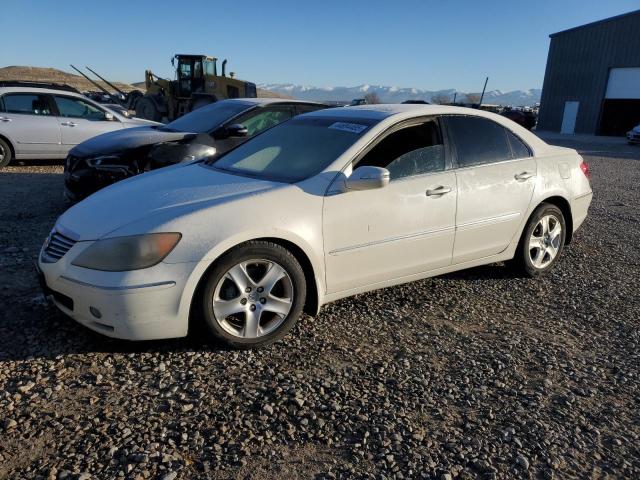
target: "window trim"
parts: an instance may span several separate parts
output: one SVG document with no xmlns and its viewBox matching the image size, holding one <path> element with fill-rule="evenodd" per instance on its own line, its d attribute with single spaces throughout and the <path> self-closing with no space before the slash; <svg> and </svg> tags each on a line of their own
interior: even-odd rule
<svg viewBox="0 0 640 480">
<path fill-rule="evenodd" d="M 379 144 L 389 136 L 401 130 L 426 123 L 430 121 L 435 121 L 440 131 L 444 148 L 445 166 L 443 170 L 435 172 L 426 172 L 421 174 L 404 177 L 389 181 L 394 182 L 417 178 L 428 175 L 446 172 L 452 169 L 453 165 L 451 161 L 451 152 L 448 145 L 447 138 L 444 133 L 441 119 L 441 115 L 427 115 L 429 116 L 416 117 L 402 121 L 389 127 L 382 132 L 362 149 L 351 161 L 345 165 L 341 171 L 342 174 L 351 164 L 353 171 L 357 168 L 358 164 L 362 159 L 365 156 Z"/>
<path fill-rule="evenodd" d="M 55 105 L 52 104 L 52 99 L 48 93 L 32 92 L 5 92 L 0 98 L 0 111 L 7 114 L 12 115 L 29 115 L 29 116 L 46 118 L 48 117 L 55 118 L 56 114 Z M 4 97 L 8 96 L 12 95 L 23 96 L 28 95 L 40 97 L 49 104 L 50 115 L 40 115 L 30 112 L 8 112 L 5 107 Z"/>
<path fill-rule="evenodd" d="M 517 134 L 503 125 L 489 118 L 477 115 L 461 114 L 446 114 L 442 116 L 446 125 L 447 135 L 447 139 L 450 145 L 450 149 L 452 153 L 453 169 L 463 171 L 467 169 L 507 163 L 521 160 L 534 158 L 533 151 L 529 145 Z M 505 160 L 501 160 L 485 163 L 481 163 L 465 166 L 460 166 L 458 159 L 458 154 L 455 142 L 453 142 L 450 133 L 451 128 L 448 119 L 451 117 L 466 117 L 477 118 L 491 122 L 497 125 L 503 129 L 503 133 L 510 153 L 510 158 Z M 529 152 L 529 157 L 524 157 L 516 158 L 510 141 L 507 135 L 507 130 L 521 140 Z"/>
</svg>

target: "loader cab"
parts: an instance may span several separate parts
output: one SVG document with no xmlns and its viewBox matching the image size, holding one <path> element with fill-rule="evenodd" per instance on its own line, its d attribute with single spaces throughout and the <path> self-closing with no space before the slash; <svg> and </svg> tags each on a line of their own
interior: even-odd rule
<svg viewBox="0 0 640 480">
<path fill-rule="evenodd" d="M 205 92 L 206 86 L 206 76 L 214 76 L 217 74 L 216 69 L 216 58 L 199 55 L 177 55 L 171 60 L 174 67 L 177 60 L 176 75 L 177 75 L 178 97 L 183 98 L 190 98 L 195 94 Z"/>
</svg>

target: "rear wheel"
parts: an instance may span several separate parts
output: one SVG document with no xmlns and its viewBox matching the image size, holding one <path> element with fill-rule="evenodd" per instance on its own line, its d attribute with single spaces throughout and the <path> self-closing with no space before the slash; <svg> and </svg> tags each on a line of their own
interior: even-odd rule
<svg viewBox="0 0 640 480">
<path fill-rule="evenodd" d="M 0 168 L 7 166 L 11 162 L 12 158 L 12 152 L 8 144 L 0 137 Z"/>
<path fill-rule="evenodd" d="M 136 104 L 136 115 L 137 117 L 149 120 L 158 121 L 158 122 L 162 120 L 162 116 L 155 104 L 151 99 L 143 97 L 138 100 Z"/>
<path fill-rule="evenodd" d="M 543 275 L 555 266 L 564 248 L 566 233 L 566 223 L 561 210 L 554 205 L 544 203 L 533 212 L 522 235 L 514 260 L 516 265 L 526 274 L 531 277 Z"/>
<path fill-rule="evenodd" d="M 242 245 L 220 258 L 208 276 L 203 293 L 202 304 L 205 323 L 214 337 L 235 348 L 253 348 L 270 344 L 285 336 L 301 315 L 306 295 L 306 286 L 304 274 L 300 265 L 294 256 L 282 246 L 267 241 L 253 241 Z"/>
</svg>

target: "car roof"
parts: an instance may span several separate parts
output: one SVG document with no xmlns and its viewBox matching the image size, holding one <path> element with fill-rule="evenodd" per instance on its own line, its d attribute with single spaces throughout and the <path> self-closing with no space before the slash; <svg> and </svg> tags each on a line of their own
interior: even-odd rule
<svg viewBox="0 0 640 480">
<path fill-rule="evenodd" d="M 324 103 L 318 102 L 299 100 L 294 99 L 278 98 L 261 97 L 259 98 L 239 98 L 222 100 L 220 101 L 227 102 L 240 103 L 248 105 L 262 105 L 282 103 L 297 104 L 321 105 L 325 105 Z"/>
<path fill-rule="evenodd" d="M 75 92 L 67 90 L 58 89 L 52 88 L 30 87 L 22 86 L 12 86 L 10 87 L 0 87 L 0 94 L 11 93 L 28 93 L 51 94 L 61 94 L 69 96 L 73 96 L 81 98 L 87 98 L 80 93 Z"/>
<path fill-rule="evenodd" d="M 304 117 L 317 117 L 340 118 L 355 120 L 360 119 L 378 120 L 380 126 L 385 128 L 390 125 L 401 121 L 424 116 L 445 115 L 462 115 L 482 117 L 489 119 L 512 131 L 525 140 L 531 146 L 538 151 L 548 148 L 547 144 L 534 134 L 506 117 L 490 112 L 478 109 L 445 105 L 421 104 L 368 104 L 370 105 L 350 106 L 319 110 L 304 114 Z"/>
</svg>

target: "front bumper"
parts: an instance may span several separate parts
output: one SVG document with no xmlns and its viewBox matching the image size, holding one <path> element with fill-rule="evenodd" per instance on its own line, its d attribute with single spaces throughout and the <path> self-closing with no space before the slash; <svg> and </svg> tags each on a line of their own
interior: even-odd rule
<svg viewBox="0 0 640 480">
<path fill-rule="evenodd" d="M 61 311 L 79 323 L 92 330 L 110 337 L 131 340 L 147 340 L 182 337 L 187 334 L 191 297 L 182 294 L 196 263 L 167 264 L 162 263 L 147 269 L 128 272 L 101 272 L 71 265 L 71 260 L 92 242 L 78 242 L 67 254 L 55 263 L 44 263 L 41 255 L 37 263 L 38 274 L 45 293 Z"/>
<path fill-rule="evenodd" d="M 626 133 L 627 139 L 630 143 L 640 143 L 640 132 L 630 131 Z"/>
<path fill-rule="evenodd" d="M 74 202 L 80 201 L 95 192 L 112 184 L 135 175 L 128 166 L 124 165 L 111 168 L 98 168 L 92 167 L 86 164 L 86 159 L 69 155 L 65 161 L 64 178 L 65 188 L 64 193 L 67 198 Z"/>
</svg>

